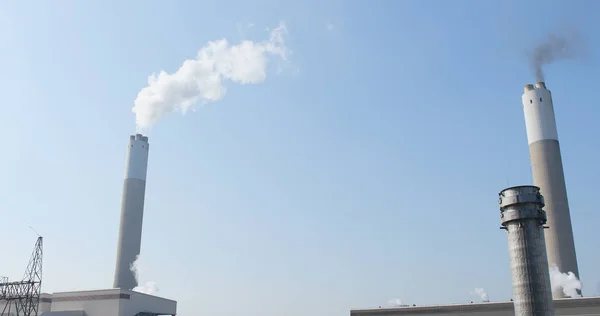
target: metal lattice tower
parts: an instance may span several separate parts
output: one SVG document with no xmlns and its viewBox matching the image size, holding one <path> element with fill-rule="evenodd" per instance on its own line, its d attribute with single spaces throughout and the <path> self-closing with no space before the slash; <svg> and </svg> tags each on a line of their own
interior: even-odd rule
<svg viewBox="0 0 600 316">
<path fill-rule="evenodd" d="M 0 305 L 2 307 L 1 316 L 38 316 L 38 312 L 40 299 L 42 279 L 43 237 L 38 237 L 28 265 L 22 280 L 14 282 L 8 282 L 8 278 L 4 278 L 0 279 L 0 304 L 4 303 L 4 306 Z"/>
</svg>

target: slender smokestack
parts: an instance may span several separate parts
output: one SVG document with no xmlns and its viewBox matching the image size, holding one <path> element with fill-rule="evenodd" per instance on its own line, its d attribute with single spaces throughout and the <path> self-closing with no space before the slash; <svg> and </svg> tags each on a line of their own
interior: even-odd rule
<svg viewBox="0 0 600 316">
<path fill-rule="evenodd" d="M 579 276 L 577 261 L 571 221 L 559 143 L 551 94 L 544 82 L 537 82 L 535 88 L 531 84 L 525 85 L 525 91 L 522 97 L 533 178 L 534 185 L 538 186 L 545 199 L 549 229 L 545 233 L 549 266 L 556 265 L 561 272 L 573 272 L 578 279 Z M 566 297 L 560 288 L 553 292 L 553 299 Z"/>
<path fill-rule="evenodd" d="M 125 176 L 122 199 L 120 224 L 115 275 L 113 288 L 118 288 L 131 290 L 137 286 L 136 276 L 132 270 L 132 266 L 140 252 L 141 244 L 143 215 L 145 192 L 147 168 L 149 148 L 148 137 L 139 134 L 130 136 L 127 155 Z"/>
<path fill-rule="evenodd" d="M 544 235 L 544 225 L 546 221 L 546 215 L 542 208 L 544 204 L 544 199 L 540 193 L 539 188 L 534 186 L 520 186 L 505 189 L 499 193 L 502 228 L 507 231 L 514 301 L 515 316 L 554 316 L 554 310 Z"/>
</svg>

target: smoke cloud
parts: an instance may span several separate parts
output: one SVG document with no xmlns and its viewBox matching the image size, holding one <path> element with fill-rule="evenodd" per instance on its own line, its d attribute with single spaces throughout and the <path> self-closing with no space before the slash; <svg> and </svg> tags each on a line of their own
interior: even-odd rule
<svg viewBox="0 0 600 316">
<path fill-rule="evenodd" d="M 547 34 L 543 41 L 538 44 L 530 54 L 530 63 L 538 82 L 545 81 L 544 74 L 544 66 L 552 63 L 556 61 L 574 59 L 582 56 L 584 49 L 582 40 L 579 32 L 573 29 L 571 29 L 562 34 L 554 33 Z"/>
<path fill-rule="evenodd" d="M 488 295 L 483 288 L 475 288 L 474 292 L 471 293 L 478 296 L 485 302 L 489 302 L 489 298 Z"/>
<path fill-rule="evenodd" d="M 550 267 L 550 274 L 552 289 L 553 292 L 562 289 L 563 293 L 567 296 L 572 298 L 577 297 L 581 297 L 578 291 L 581 291 L 582 287 L 582 284 L 572 272 L 565 273 L 561 273 L 559 269 L 555 264 Z"/>
<path fill-rule="evenodd" d="M 393 298 L 388 301 L 388 306 L 393 307 L 398 307 L 407 306 L 398 298 Z"/>
<path fill-rule="evenodd" d="M 155 281 L 147 281 L 144 285 L 140 285 L 140 280 L 139 276 L 143 269 L 141 264 L 140 266 L 139 254 L 135 260 L 132 264 L 130 268 L 134 274 L 136 279 L 137 286 L 131 290 L 141 293 L 152 295 L 154 295 L 160 291 Z"/>
<path fill-rule="evenodd" d="M 180 68 L 174 73 L 170 74 L 162 70 L 158 75 L 154 74 L 148 78 L 148 86 L 142 89 L 138 94 L 132 110 L 135 114 L 137 127 L 142 130 L 148 128 L 166 114 L 175 111 L 180 111 L 184 114 L 192 106 L 198 102 L 204 103 L 218 101 L 227 93 L 223 83 L 227 80 L 240 84 L 258 84 L 265 81 L 267 73 L 267 65 L 273 57 L 280 60 L 287 61 L 288 56 L 292 52 L 285 46 L 284 35 L 288 33 L 285 25 L 282 21 L 277 28 L 270 30 L 270 36 L 268 40 L 257 42 L 246 40 L 232 47 L 226 39 L 211 41 L 198 51 L 196 58 L 185 60 Z"/>
<path fill-rule="evenodd" d="M 132 290 L 134 291 L 146 294 L 153 295 L 157 294 L 159 292 L 159 288 L 158 287 L 154 281 L 148 281 L 143 285 L 139 285 Z"/>
</svg>

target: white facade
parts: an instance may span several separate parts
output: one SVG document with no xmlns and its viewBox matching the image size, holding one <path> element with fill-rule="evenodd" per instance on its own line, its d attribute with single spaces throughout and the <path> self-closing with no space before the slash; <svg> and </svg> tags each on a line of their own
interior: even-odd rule
<svg viewBox="0 0 600 316">
<path fill-rule="evenodd" d="M 177 303 L 175 301 L 132 291 L 119 289 L 108 289 L 106 290 L 99 290 L 55 293 L 51 295 L 49 294 L 43 294 L 43 299 L 40 306 L 40 316 L 137 316 L 176 315 Z"/>
<path fill-rule="evenodd" d="M 486 316 L 511 316 L 515 315 L 513 302 L 492 302 L 490 303 L 481 303 L 429 306 L 416 306 L 396 308 L 361 309 L 351 310 L 350 315 L 353 316 L 408 316 L 412 315 L 427 316 L 461 315 Z M 560 316 L 600 316 L 600 297 L 590 297 L 588 298 L 560 299 L 554 301 L 555 315 Z"/>
</svg>

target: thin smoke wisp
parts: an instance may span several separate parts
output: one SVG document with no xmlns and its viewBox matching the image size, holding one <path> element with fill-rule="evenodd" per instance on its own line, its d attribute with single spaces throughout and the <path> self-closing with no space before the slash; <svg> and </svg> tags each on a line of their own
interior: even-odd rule
<svg viewBox="0 0 600 316">
<path fill-rule="evenodd" d="M 485 302 L 489 302 L 489 297 L 488 295 L 483 288 L 475 288 L 473 293 L 471 293 L 478 296 Z"/>
<path fill-rule="evenodd" d="M 222 39 L 208 42 L 204 47 L 200 49 L 194 59 L 185 60 L 177 71 L 170 74 L 164 71 L 151 75 L 148 79 L 148 86 L 139 91 L 132 110 L 135 114 L 138 130 L 146 129 L 150 127 L 167 113 L 178 111 L 184 114 L 195 104 L 213 102 L 221 100 L 226 94 L 225 82 L 229 81 L 239 84 L 258 84 L 264 82 L 267 76 L 268 65 L 272 60 L 287 61 L 291 52 L 285 44 L 284 37 L 287 33 L 286 25 L 282 21 L 278 27 L 270 30 L 270 37 L 266 40 L 258 42 L 245 40 L 236 45 L 230 45 L 227 39 Z"/>
<path fill-rule="evenodd" d="M 160 291 L 155 281 L 147 281 L 144 285 L 140 285 L 140 275 L 143 270 L 141 263 L 140 265 L 139 254 L 134 261 L 131 266 L 131 271 L 134 273 L 138 286 L 131 290 L 141 293 L 152 295 L 154 295 Z"/>
<path fill-rule="evenodd" d="M 533 50 L 530 54 L 530 63 L 538 82 L 545 81 L 544 71 L 544 67 L 556 61 L 563 60 L 576 59 L 582 56 L 584 48 L 580 34 L 575 30 L 569 30 L 568 32 L 560 33 L 549 33 Z"/>
<path fill-rule="evenodd" d="M 582 296 L 578 293 L 582 290 L 582 284 L 580 280 L 571 272 L 566 273 L 562 273 L 556 265 L 552 265 L 550 268 L 550 274 L 552 290 L 554 292 L 562 289 L 563 293 L 567 296 L 573 298 Z"/>
<path fill-rule="evenodd" d="M 407 306 L 398 298 L 393 298 L 388 301 L 388 306 L 393 307 L 400 307 Z"/>
</svg>

